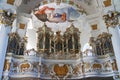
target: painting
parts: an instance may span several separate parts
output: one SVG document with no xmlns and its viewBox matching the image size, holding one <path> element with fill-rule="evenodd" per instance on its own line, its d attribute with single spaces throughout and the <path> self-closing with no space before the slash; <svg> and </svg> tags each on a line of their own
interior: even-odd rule
<svg viewBox="0 0 120 80">
<path fill-rule="evenodd" d="M 76 10 L 72 7 L 57 8 L 47 6 L 45 6 L 41 8 L 38 10 L 34 12 L 36 13 L 34 13 L 36 17 L 40 20 L 44 22 L 48 21 L 49 22 L 59 23 L 60 22 L 71 21 L 72 19 L 72 21 L 77 19 L 80 15 L 77 11 L 78 10 Z"/>
</svg>

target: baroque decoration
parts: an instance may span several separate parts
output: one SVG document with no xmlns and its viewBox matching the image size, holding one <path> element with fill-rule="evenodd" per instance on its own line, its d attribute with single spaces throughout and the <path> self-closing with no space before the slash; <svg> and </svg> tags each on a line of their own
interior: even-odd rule
<svg viewBox="0 0 120 80">
<path fill-rule="evenodd" d="M 65 32 L 63 32 L 59 30 L 55 32 L 44 23 L 44 25 L 39 27 L 36 33 L 37 33 L 37 52 L 34 48 L 32 49 L 26 50 L 27 38 L 26 36 L 22 37 L 21 38 L 17 31 L 12 33 L 8 34 L 9 38 L 8 41 L 7 52 L 4 66 L 4 70 L 3 75 L 9 74 L 9 77 L 12 78 L 31 77 L 43 79 L 48 80 L 64 80 L 69 79 L 67 80 L 76 79 L 80 79 L 88 77 L 98 77 L 98 76 L 102 77 L 119 76 L 118 72 L 118 68 L 116 62 L 111 39 L 112 35 L 109 33 L 104 32 L 96 37 L 90 37 L 88 44 L 85 47 L 83 51 L 81 51 L 80 37 L 81 31 L 72 24 L 68 27 L 66 28 Z M 71 22 L 77 19 L 80 15 L 77 10 L 72 7 L 67 7 L 60 9 L 52 7 L 46 5 L 44 6 L 39 8 L 38 10 L 34 11 L 34 14 L 40 21 L 45 22 L 59 23 L 67 21 Z M 0 23 L 5 24 L 10 26 L 15 18 L 15 14 L 2 10 L 4 11 L 0 11 Z M 107 26 L 107 27 L 114 26 L 118 24 L 118 17 L 120 14 L 117 12 L 110 12 L 110 16 L 109 14 L 103 16 L 104 19 Z M 65 2 L 69 1 L 69 4 L 74 5 L 74 1 L 70 0 L 55 0 L 57 5 L 61 5 L 61 2 Z M 48 2 L 46 0 L 42 0 L 42 4 L 47 4 Z M 27 3 L 31 0 L 25 0 L 23 4 L 29 4 Z M 49 0 L 49 2 L 54 2 L 54 0 Z M 58 10 L 60 13 L 54 12 Z M 76 6 L 80 8 L 78 4 Z M 89 3 L 87 4 L 91 4 L 91 2 Z"/>
<path fill-rule="evenodd" d="M 0 10 L 0 24 L 4 24 L 8 26 L 11 26 L 16 16 L 16 14 L 14 14 L 9 11 L 4 10 Z"/>
<path fill-rule="evenodd" d="M 72 23 L 70 27 L 69 26 L 66 30 L 62 35 L 60 30 L 55 33 L 53 32 L 51 28 L 47 27 L 47 26 L 45 23 L 42 27 L 38 28 L 37 35 L 37 51 L 33 50 L 35 49 L 26 50 L 25 48 L 27 40 L 26 37 L 22 38 L 21 39 L 17 32 L 13 33 L 10 33 L 9 36 L 8 46 L 7 51 L 7 55 L 6 55 L 8 58 L 5 63 L 4 69 L 4 73 L 9 73 L 11 77 L 20 77 L 18 76 L 27 77 L 37 77 L 43 79 L 79 79 L 85 77 L 90 77 L 88 76 L 94 77 L 100 75 L 102 76 L 100 77 L 106 77 L 116 75 L 118 75 L 118 69 L 116 64 L 116 60 L 115 58 L 111 40 L 111 34 L 104 32 L 96 37 L 97 38 L 92 37 L 90 38 L 88 47 L 82 52 L 80 49 L 81 48 L 80 43 L 80 33 L 79 29 L 74 26 Z M 9 54 L 12 53 L 12 55 Z M 12 59 L 10 58 L 13 57 Z"/>
<path fill-rule="evenodd" d="M 108 13 L 107 14 L 103 16 L 103 18 L 105 21 L 107 27 L 114 27 L 119 24 L 118 16 L 119 17 L 120 16 L 120 12 L 114 11 L 108 11 Z"/>
</svg>

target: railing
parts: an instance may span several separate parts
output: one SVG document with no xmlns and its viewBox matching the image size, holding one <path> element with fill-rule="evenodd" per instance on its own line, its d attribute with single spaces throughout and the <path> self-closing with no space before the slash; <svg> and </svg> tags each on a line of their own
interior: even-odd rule
<svg viewBox="0 0 120 80">
<path fill-rule="evenodd" d="M 33 77 L 45 79 L 79 79 L 85 77 L 97 77 L 95 76 L 103 77 L 107 77 L 111 76 L 118 75 L 118 71 L 114 54 L 109 54 L 111 53 L 101 56 L 87 56 L 81 57 L 77 59 L 62 59 L 56 58 L 58 59 L 46 58 L 42 57 L 34 55 L 35 56 L 23 55 L 13 55 L 12 53 L 8 53 L 6 59 L 9 63 L 7 64 L 9 64 L 8 68 L 5 68 L 9 70 L 4 70 L 4 73 L 8 73 L 9 76 L 13 78 L 28 77 Z M 10 70 L 9 68 L 10 66 Z"/>
<path fill-rule="evenodd" d="M 114 55 L 110 54 L 107 54 L 103 56 L 89 56 L 81 58 L 80 58 L 76 60 L 68 59 L 70 60 L 65 60 L 57 59 L 59 60 L 49 59 L 41 59 L 41 78 L 44 79 L 79 79 L 87 77 L 107 77 L 117 75 L 118 77 L 118 69 L 116 63 L 116 61 Z"/>
<path fill-rule="evenodd" d="M 40 75 L 39 76 L 40 70 L 40 66 L 41 62 L 40 57 L 36 56 L 32 56 L 18 55 L 12 55 L 12 58 L 9 66 L 7 66 L 11 68 L 10 69 L 8 72 L 9 72 L 9 76 L 12 77 L 39 77 Z M 5 72 L 8 70 L 3 71 Z"/>
</svg>

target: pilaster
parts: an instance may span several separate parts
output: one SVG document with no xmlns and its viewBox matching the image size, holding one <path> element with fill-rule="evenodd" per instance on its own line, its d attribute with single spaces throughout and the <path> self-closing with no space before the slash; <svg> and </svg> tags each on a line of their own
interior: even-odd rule
<svg viewBox="0 0 120 80">
<path fill-rule="evenodd" d="M 116 11 L 110 11 L 105 15 L 103 17 L 105 21 L 105 23 L 110 34 L 111 32 L 112 36 L 112 41 L 114 52 L 116 58 L 116 62 L 118 70 L 119 75 L 116 75 L 116 72 L 114 77 L 113 75 L 114 80 L 120 79 L 119 74 L 120 76 L 120 39 L 119 28 L 118 24 L 119 26 L 119 19 L 120 13 Z"/>
<path fill-rule="evenodd" d="M 6 53 L 7 45 L 9 36 L 8 38 L 8 35 L 9 33 L 12 28 L 12 24 L 15 18 L 16 14 L 12 13 L 10 9 L 9 10 L 5 10 L 1 9 L 0 12 L 0 29 L 1 27 L 0 34 L 1 32 L 0 36 L 1 34 L 0 41 L 0 66 L 1 64 L 0 73 L 0 80 L 2 79 L 2 75 L 4 64 Z"/>
</svg>

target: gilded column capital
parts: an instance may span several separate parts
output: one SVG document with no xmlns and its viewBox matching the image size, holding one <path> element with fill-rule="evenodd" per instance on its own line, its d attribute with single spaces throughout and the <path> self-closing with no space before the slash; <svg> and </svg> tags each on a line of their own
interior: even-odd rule
<svg viewBox="0 0 120 80">
<path fill-rule="evenodd" d="M 16 16 L 16 14 L 10 12 L 5 10 L 0 10 L 0 24 L 4 24 L 8 26 L 11 26 Z"/>
<path fill-rule="evenodd" d="M 108 27 L 111 27 L 115 28 L 115 25 L 116 27 L 119 23 L 119 21 L 118 17 L 120 16 L 120 12 L 114 11 L 110 11 L 105 15 L 103 17 L 104 21 L 108 29 Z"/>
</svg>

